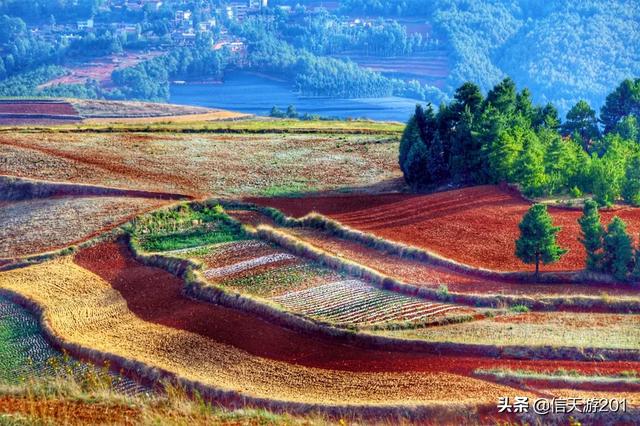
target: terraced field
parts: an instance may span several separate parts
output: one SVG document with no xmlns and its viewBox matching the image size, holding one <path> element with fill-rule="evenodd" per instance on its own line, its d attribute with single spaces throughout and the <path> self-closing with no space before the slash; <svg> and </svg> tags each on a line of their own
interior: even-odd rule
<svg viewBox="0 0 640 426">
<path fill-rule="evenodd" d="M 259 204 L 279 208 L 288 215 L 298 217 L 314 211 L 328 216 L 350 227 L 388 239 L 432 251 L 444 257 L 473 266 L 503 271 L 531 271 L 534 266 L 523 264 L 515 255 L 515 241 L 518 235 L 518 224 L 530 204 L 517 194 L 494 186 L 479 186 L 424 195 L 394 194 L 371 196 L 362 195 L 319 197 L 308 197 L 300 199 L 282 198 L 265 199 L 257 198 L 248 199 Z M 577 221 L 582 211 L 549 207 L 555 225 L 562 228 L 558 235 L 559 245 L 570 250 L 559 262 L 541 267 L 543 271 L 558 271 L 584 269 L 584 249 L 578 240 L 579 230 Z M 615 214 L 626 221 L 631 235 L 637 235 L 640 230 L 640 209 L 622 207 L 615 209 L 602 211 L 602 221 L 608 223 Z"/>
<path fill-rule="evenodd" d="M 151 124 L 146 128 L 121 123 L 8 134 L 0 132 L 0 173 L 169 193 L 163 200 L 144 195 L 46 193 L 47 198 L 0 202 L 0 267 L 10 262 L 6 259 L 63 247 L 104 232 L 137 215 L 121 229 L 128 238 L 107 238 L 70 256 L 0 272 L 0 290 L 42 308 L 43 325 L 70 354 L 101 365 L 105 361 L 154 383 L 169 377 L 198 390 L 215 405 L 254 406 L 299 414 L 313 408 L 334 415 L 329 422 L 354 413 L 370 416 L 353 420 L 358 423 L 389 418 L 392 425 L 408 419 L 444 424 L 480 424 L 522 420 L 511 415 L 494 417 L 499 396 L 576 396 L 627 397 L 633 410 L 630 425 L 638 418 L 638 387 L 633 378 L 612 389 L 609 378 L 636 377 L 639 371 L 637 289 L 630 285 L 546 285 L 486 278 L 474 271 L 411 260 L 316 229 L 280 226 L 255 211 L 238 208 L 245 195 L 263 205 L 273 205 L 296 217 L 316 210 L 351 227 L 396 242 L 414 245 L 467 265 L 504 270 L 528 270 L 513 259 L 514 230 L 528 203 L 511 193 L 489 185 L 428 195 L 378 194 L 398 187 L 397 146 L 398 128 L 380 123 L 246 121 L 241 123 Z M 60 355 L 43 341 L 36 319 L 0 300 L 0 377 L 13 382 L 22 374 L 47 375 L 48 359 Z M 563 262 L 546 270 L 574 270 L 581 267 L 583 254 L 576 240 L 578 212 L 551 208 L 555 222 L 563 227 L 559 242 L 571 250 Z M 524 370 L 540 377 L 561 370 L 570 372 L 580 384 L 514 377 Z M 638 209 L 622 208 L 602 213 L 606 221 L 615 213 L 627 220 L 634 235 L 639 231 Z M 174 202 L 173 195 L 229 197 L 224 201 Z M 0 396 L 0 410 L 27 411 L 21 401 Z M 491 370 L 512 371 L 514 378 L 502 378 L 478 373 Z M 125 416 L 142 414 L 132 406 L 119 408 Z M 249 225 L 269 224 L 273 229 L 239 226 L 237 220 Z M 562 304 L 569 299 L 587 300 L 584 305 Z M 365 193 L 335 196 L 335 190 Z M 41 401 L 41 406 L 51 411 L 58 405 Z M 542 298 L 559 300 L 558 305 L 541 303 Z M 218 203 L 237 206 L 227 213 Z M 269 423 L 259 416 L 248 424 Z M 318 196 L 308 197 L 301 193 L 318 190 Z M 514 305 L 515 295 L 528 306 Z M 85 364 L 75 375 L 92 370 Z M 85 407 L 77 407 L 79 415 L 88 415 Z"/>
<path fill-rule="evenodd" d="M 429 302 L 378 289 L 362 281 L 356 280 L 348 280 L 324 285 L 301 291 L 291 292 L 272 299 L 294 312 L 324 321 L 344 325 L 377 324 L 391 322 L 417 322 L 435 318 L 454 311 L 472 311 L 454 305 Z"/>
<path fill-rule="evenodd" d="M 308 130 L 311 134 L 287 134 L 282 132 L 284 124 L 265 122 L 243 124 L 234 132 L 234 123 L 229 124 L 230 132 L 246 134 L 225 134 L 225 127 L 221 129 L 222 134 L 167 132 L 145 133 L 143 124 L 140 132 L 88 132 L 51 134 L 43 133 L 26 133 L 0 134 L 0 174 L 27 177 L 52 181 L 61 181 L 202 196 L 214 194 L 221 196 L 259 195 L 264 194 L 277 195 L 319 190 L 333 190 L 344 187 L 365 190 L 370 186 L 384 186 L 399 187 L 401 174 L 396 163 L 397 139 L 395 135 L 376 134 L 367 129 L 362 130 L 368 134 L 331 134 L 331 130 Z M 336 126 L 347 126 L 341 122 Z"/>
<path fill-rule="evenodd" d="M 203 276 L 212 283 L 247 294 L 270 298 L 288 310 L 310 318 L 342 325 L 380 324 L 398 322 L 411 322 L 416 323 L 443 317 L 447 314 L 456 311 L 469 313 L 474 311 L 454 305 L 434 303 L 376 288 L 367 283 L 344 274 L 340 274 L 287 252 L 273 244 L 251 239 L 163 252 L 166 254 L 193 259 L 202 263 Z M 238 240 L 247 238 L 238 233 L 229 237 Z M 185 228 L 182 232 L 188 235 L 193 231 Z M 141 237 L 146 240 L 155 236 L 151 234 Z M 214 222 L 208 222 L 214 229 L 219 226 Z M 172 238 L 180 238 L 179 234 L 173 233 Z M 185 219 L 180 219 L 179 223 L 185 223 Z"/>
<path fill-rule="evenodd" d="M 117 197 L 62 197 L 8 202 L 0 205 L 0 258 L 11 258 L 45 252 L 65 247 L 98 235 L 129 220 L 138 214 L 159 207 L 168 201 L 145 198 Z"/>
<path fill-rule="evenodd" d="M 497 394 L 510 391 L 505 387 L 443 372 L 432 372 L 433 363 L 411 362 L 412 355 L 402 356 L 414 366 L 401 367 L 401 362 L 391 363 L 380 372 L 374 372 L 359 362 L 344 367 L 361 371 L 343 371 L 314 368 L 312 364 L 325 363 L 334 357 L 347 359 L 355 353 L 349 348 L 336 352 L 330 341 L 310 339 L 239 312 L 187 299 L 180 294 L 181 282 L 164 271 L 144 267 L 127 258 L 125 252 L 113 245 L 103 245 L 81 252 L 74 265 L 70 258 L 0 274 L 0 287 L 17 292 L 45 307 L 49 324 L 58 336 L 68 342 L 92 349 L 93 354 L 110 353 L 168 371 L 186 379 L 197 381 L 212 387 L 235 391 L 248 398 L 255 397 L 309 404 L 339 404 L 374 405 L 383 404 L 418 405 L 447 402 L 454 405 L 493 401 Z M 373 352 L 365 357 L 371 361 L 385 354 Z M 303 362 L 300 353 L 308 353 Z"/>
<path fill-rule="evenodd" d="M 423 340 L 498 345 L 549 346 L 562 346 L 625 349 L 636 349 L 640 340 L 640 314 L 630 314 L 573 313 L 565 312 L 538 312 L 520 313 L 508 312 L 497 316 L 475 321 L 421 329 L 384 332 L 399 337 L 425 339 Z"/>
<path fill-rule="evenodd" d="M 52 347 L 50 343 L 44 338 L 37 319 L 28 311 L 0 295 L 0 385 L 14 385 L 31 380 L 49 378 L 53 379 L 70 378 L 79 383 L 98 382 L 106 388 L 110 388 L 117 393 L 132 395 L 151 392 L 149 388 L 125 377 L 83 362 L 76 361 Z"/>
<path fill-rule="evenodd" d="M 446 285 L 450 291 L 471 294 L 493 294 L 497 293 L 516 295 L 562 296 L 575 295 L 600 296 L 604 294 L 630 298 L 640 297 L 637 290 L 634 286 L 626 284 L 589 285 L 572 283 L 558 284 L 542 284 L 528 283 L 524 285 L 519 282 L 490 279 L 463 273 L 445 267 L 428 264 L 424 262 L 399 257 L 365 245 L 334 236 L 321 230 L 301 227 L 295 227 L 284 230 L 289 234 L 335 255 L 367 265 L 384 274 L 421 287 L 437 288 L 441 285 Z M 273 223 L 269 219 L 263 216 L 256 216 L 254 223 Z"/>
</svg>

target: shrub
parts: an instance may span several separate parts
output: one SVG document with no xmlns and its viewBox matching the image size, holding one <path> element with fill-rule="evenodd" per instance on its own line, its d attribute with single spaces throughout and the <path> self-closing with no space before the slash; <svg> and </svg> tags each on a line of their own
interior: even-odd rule
<svg viewBox="0 0 640 426">
<path fill-rule="evenodd" d="M 443 284 L 441 284 L 437 290 L 436 293 L 438 299 L 442 301 L 448 301 L 452 299 L 452 297 L 450 293 L 447 285 Z"/>
<path fill-rule="evenodd" d="M 514 305 L 510 307 L 510 311 L 520 313 L 526 313 L 530 311 L 529 307 L 528 307 L 525 305 L 520 304 L 518 305 Z"/>
</svg>

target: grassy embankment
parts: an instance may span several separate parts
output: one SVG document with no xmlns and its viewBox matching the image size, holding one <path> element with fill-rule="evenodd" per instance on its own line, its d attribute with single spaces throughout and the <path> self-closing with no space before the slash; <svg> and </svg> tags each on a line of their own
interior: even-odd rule
<svg viewBox="0 0 640 426">
<path fill-rule="evenodd" d="M 165 121 L 156 122 L 145 124 L 133 122 L 107 123 L 80 123 L 73 125 L 47 126 L 25 126 L 18 129 L 24 132 L 50 132 L 57 133 L 80 132 L 163 132 L 186 133 L 324 133 L 359 134 L 376 134 L 399 135 L 405 126 L 401 123 L 368 121 L 312 120 L 307 121 L 287 119 L 286 120 L 250 119 L 231 121 L 205 121 L 197 122 L 173 121 L 168 116 Z M 15 131 L 15 128 L 8 127 L 0 131 Z"/>
</svg>

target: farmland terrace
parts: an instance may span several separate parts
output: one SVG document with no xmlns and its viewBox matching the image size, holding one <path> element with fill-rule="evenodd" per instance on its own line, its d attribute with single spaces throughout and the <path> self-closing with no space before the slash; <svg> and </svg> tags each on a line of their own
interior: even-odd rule
<svg viewBox="0 0 640 426">
<path fill-rule="evenodd" d="M 278 208 L 288 215 L 300 217 L 312 212 L 318 212 L 353 228 L 391 240 L 433 251 L 442 256 L 468 265 L 500 271 L 532 270 L 532 266 L 523 264 L 515 255 L 515 244 L 518 234 L 518 223 L 531 204 L 517 193 L 494 186 L 479 186 L 424 195 L 396 194 L 319 197 L 306 197 L 301 199 L 283 198 L 248 198 L 247 201 Z M 543 266 L 544 271 L 572 271 L 584 268 L 585 251 L 578 240 L 580 210 L 549 207 L 555 225 L 562 228 L 558 236 L 559 244 L 570 251 L 559 262 Z M 618 216 L 629 224 L 630 235 L 637 235 L 640 230 L 640 209 L 628 207 L 602 210 L 603 221 L 608 222 L 614 216 Z"/>
<path fill-rule="evenodd" d="M 640 404 L 638 325 L 640 302 L 636 288 L 626 284 L 534 283 L 527 281 L 530 270 L 513 256 L 517 223 L 530 204 L 517 194 L 491 185 L 418 195 L 405 194 L 396 158 L 401 125 L 366 122 L 304 122 L 283 120 L 185 121 L 166 118 L 164 123 L 88 122 L 70 126 L 28 126 L 0 134 L 0 223 L 0 293 L 29 309 L 40 323 L 31 332 L 76 357 L 98 364 L 108 361 L 117 372 L 148 385 L 168 380 L 228 408 L 257 407 L 299 415 L 319 412 L 333 418 L 472 424 L 523 420 L 513 413 L 498 417 L 495 404 L 500 396 L 628 398 L 629 412 L 605 421 L 636 423 Z M 563 227 L 559 242 L 571 252 L 548 272 L 573 274 L 583 268 L 583 253 L 576 239 L 578 211 L 550 207 L 554 222 Z M 635 208 L 602 211 L 605 221 L 615 214 L 626 220 L 635 236 L 640 230 L 640 218 Z M 391 250 L 399 247 L 431 253 L 434 263 Z M 16 400 L 0 398 L 0 411 L 16 408 Z M 100 115 L 100 104 L 84 104 L 85 110 Z M 507 270 L 524 274 L 500 277 Z M 298 221 L 312 211 L 320 213 Z"/>
</svg>

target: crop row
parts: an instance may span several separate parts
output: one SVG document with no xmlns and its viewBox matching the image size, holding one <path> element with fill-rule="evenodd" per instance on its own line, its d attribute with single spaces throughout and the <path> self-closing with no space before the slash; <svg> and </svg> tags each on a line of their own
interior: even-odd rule
<svg viewBox="0 0 640 426">
<path fill-rule="evenodd" d="M 263 256 L 235 263 L 233 264 L 221 267 L 209 269 L 203 272 L 206 278 L 217 278 L 231 275 L 262 266 L 279 262 L 296 259 L 296 256 L 286 253 L 277 253 L 269 255 Z"/>
<path fill-rule="evenodd" d="M 354 324 L 379 323 L 397 321 L 418 321 L 454 310 L 460 307 L 439 303 L 434 303 L 379 289 L 359 280 L 346 280 L 320 286 L 305 290 L 289 293 L 273 299 L 277 302 L 297 313 L 341 324 Z"/>
</svg>

